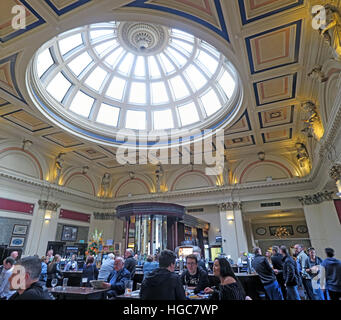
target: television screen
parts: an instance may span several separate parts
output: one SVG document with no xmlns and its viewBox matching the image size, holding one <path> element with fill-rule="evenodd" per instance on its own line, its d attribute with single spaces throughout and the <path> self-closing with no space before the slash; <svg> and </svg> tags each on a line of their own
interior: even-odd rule
<svg viewBox="0 0 341 320">
<path fill-rule="evenodd" d="M 220 236 L 216 236 L 216 242 L 220 242 L 221 244 L 222 240 L 222 237 Z"/>
<path fill-rule="evenodd" d="M 76 241 L 77 237 L 78 228 L 76 227 L 70 226 L 66 226 L 64 225 L 63 227 L 61 240 L 64 241 Z"/>
</svg>

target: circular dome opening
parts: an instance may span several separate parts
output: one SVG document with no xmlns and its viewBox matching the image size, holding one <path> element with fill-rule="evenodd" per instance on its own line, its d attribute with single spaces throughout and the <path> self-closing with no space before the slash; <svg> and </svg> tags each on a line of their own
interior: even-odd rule
<svg viewBox="0 0 341 320">
<path fill-rule="evenodd" d="M 226 126 L 238 112 L 241 104 L 242 92 L 238 75 L 230 61 L 221 53 L 207 42 L 180 30 L 150 23 L 113 21 L 84 26 L 60 34 L 43 45 L 34 56 L 28 70 L 28 88 L 35 104 L 43 113 L 58 125 L 85 138 L 108 144 L 119 145 L 123 142 L 115 138 L 119 131 L 128 135 L 137 134 L 140 148 L 144 146 L 143 142 L 149 134 L 162 136 L 169 145 L 169 131 L 178 135 L 185 136 L 195 129 L 216 129 Z"/>
</svg>

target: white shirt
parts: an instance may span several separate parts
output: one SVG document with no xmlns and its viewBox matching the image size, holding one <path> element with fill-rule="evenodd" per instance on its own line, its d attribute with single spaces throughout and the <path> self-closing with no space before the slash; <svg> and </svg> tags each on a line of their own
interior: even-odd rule
<svg viewBox="0 0 341 320">
<path fill-rule="evenodd" d="M 14 267 L 13 265 L 10 269 L 5 269 L 3 266 L 3 269 L 1 273 L 0 274 L 0 297 L 3 298 L 9 299 L 16 291 L 14 290 L 10 290 L 10 286 L 9 279 L 12 274 Z"/>
</svg>

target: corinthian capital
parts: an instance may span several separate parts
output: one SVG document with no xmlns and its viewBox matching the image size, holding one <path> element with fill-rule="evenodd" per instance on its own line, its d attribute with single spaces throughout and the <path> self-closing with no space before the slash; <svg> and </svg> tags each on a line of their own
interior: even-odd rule
<svg viewBox="0 0 341 320">
<path fill-rule="evenodd" d="M 242 203 L 240 202 L 227 202 L 219 204 L 219 207 L 220 211 L 235 210 L 241 210 L 242 206 Z"/>
<path fill-rule="evenodd" d="M 336 181 L 341 179 L 341 164 L 339 163 L 334 164 L 330 169 L 329 172 L 329 176 Z"/>
<path fill-rule="evenodd" d="M 38 201 L 39 209 L 48 210 L 55 212 L 57 211 L 57 210 L 60 206 L 60 204 L 45 200 L 40 200 Z"/>
</svg>

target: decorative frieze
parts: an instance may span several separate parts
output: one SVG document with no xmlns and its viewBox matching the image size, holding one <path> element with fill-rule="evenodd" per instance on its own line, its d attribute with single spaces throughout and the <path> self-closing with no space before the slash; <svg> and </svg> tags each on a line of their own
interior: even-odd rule
<svg viewBox="0 0 341 320">
<path fill-rule="evenodd" d="M 302 205 L 310 205 L 322 203 L 324 201 L 328 201 L 333 200 L 333 196 L 334 192 L 332 191 L 323 191 L 325 192 L 321 192 L 311 195 L 306 195 L 303 197 L 298 198 Z"/>
<path fill-rule="evenodd" d="M 40 200 L 38 201 L 39 209 L 48 210 L 55 212 L 57 211 L 57 210 L 60 206 L 60 204 L 45 200 Z"/>
<path fill-rule="evenodd" d="M 111 213 L 95 212 L 93 213 L 94 219 L 99 220 L 113 220 L 115 219 L 115 215 L 114 211 L 113 213 Z"/>
<path fill-rule="evenodd" d="M 242 203 L 240 202 L 225 202 L 227 203 L 223 203 L 219 204 L 219 207 L 220 211 L 235 210 L 241 210 L 242 208 Z"/>
</svg>

